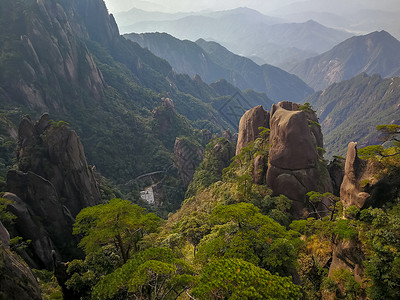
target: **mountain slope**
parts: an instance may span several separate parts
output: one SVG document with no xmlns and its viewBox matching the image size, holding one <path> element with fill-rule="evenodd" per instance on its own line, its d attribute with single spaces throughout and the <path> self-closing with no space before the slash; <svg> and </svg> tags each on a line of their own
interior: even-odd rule
<svg viewBox="0 0 400 300">
<path fill-rule="evenodd" d="M 376 73 L 384 77 L 396 76 L 400 75 L 400 42 L 384 30 L 379 32 L 373 32 L 367 35 L 353 37 L 341 43 L 330 50 L 318 56 L 308 59 L 292 68 L 291 72 L 303 79 L 307 83 L 316 90 L 325 88 L 333 83 L 349 79 L 363 72 L 371 75 Z"/>
<path fill-rule="evenodd" d="M 359 148 L 368 145 L 378 143 L 376 126 L 383 124 L 393 123 L 400 124 L 400 77 L 383 79 L 378 75 L 369 76 L 364 73 L 349 80 L 338 83 L 332 85 L 322 92 L 318 92 L 306 99 L 317 111 L 324 136 L 325 148 L 329 155 L 344 155 L 348 144 L 351 141 L 359 142 Z"/>
<path fill-rule="evenodd" d="M 276 102 L 284 100 L 290 100 L 301 101 L 305 97 L 312 94 L 312 89 L 302 82 L 299 78 L 273 66 L 267 65 L 261 67 L 249 59 L 232 53 L 217 43 L 213 42 L 207 42 L 201 39 L 194 43 L 187 40 L 182 41 L 171 36 L 165 33 L 149 33 L 145 34 L 129 34 L 123 35 L 128 39 L 132 40 L 147 48 L 155 54 L 167 60 L 173 67 L 176 72 L 181 73 L 185 73 L 191 76 L 199 75 L 207 83 L 211 83 L 223 78 L 240 89 L 252 89 L 258 92 L 263 92 Z"/>
<path fill-rule="evenodd" d="M 208 120 L 214 115 L 218 114 L 207 101 L 219 96 L 210 86 L 182 75 L 174 74 L 169 64 L 138 45 L 121 37 L 113 17 L 109 15 L 103 1 L 99 0 L 77 1 L 15 1 L 7 0 L 0 3 L 0 33 L 1 39 L 0 50 L 2 54 L 0 58 L 0 101 L 3 109 L 29 112 L 34 119 L 43 112 L 49 112 L 54 119 L 68 121 L 76 130 L 84 143 L 89 163 L 94 164 L 102 174 L 119 182 L 126 182 L 143 173 L 162 169 L 172 164 L 171 157 L 175 137 L 182 135 L 194 135 L 195 131 L 192 125 L 197 126 L 197 121 Z M 167 95 L 174 99 L 177 123 L 171 127 L 163 129 L 167 131 L 160 135 L 160 121 L 152 113 L 153 109 L 162 105 L 160 98 Z M 227 126 L 224 121 L 209 127 L 216 130 L 220 126 Z M 184 115 L 192 120 L 191 124 L 178 114 Z"/>
</svg>

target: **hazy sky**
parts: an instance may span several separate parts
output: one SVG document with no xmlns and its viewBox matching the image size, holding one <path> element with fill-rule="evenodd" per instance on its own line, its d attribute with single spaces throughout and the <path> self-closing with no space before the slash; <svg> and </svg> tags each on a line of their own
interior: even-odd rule
<svg viewBox="0 0 400 300">
<path fill-rule="evenodd" d="M 228 9 L 245 6 L 256 9 L 264 13 L 271 13 L 278 9 L 281 14 L 286 12 L 294 12 L 300 10 L 331 11 L 335 13 L 354 12 L 360 9 L 377 9 L 389 11 L 400 11 L 400 0 L 320 0 L 226 0 L 222 1 L 210 0 L 167 0 L 169 1 L 161 0 L 105 0 L 107 6 L 110 12 L 114 13 L 128 10 L 135 7 L 147 10 L 156 11 L 172 12 L 181 11 L 215 10 Z"/>
</svg>

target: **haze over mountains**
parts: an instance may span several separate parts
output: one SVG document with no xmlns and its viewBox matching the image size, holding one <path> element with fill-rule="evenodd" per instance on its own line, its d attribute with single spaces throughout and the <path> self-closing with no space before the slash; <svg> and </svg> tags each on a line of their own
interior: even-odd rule
<svg viewBox="0 0 400 300">
<path fill-rule="evenodd" d="M 278 68 L 267 64 L 260 66 L 249 59 L 235 54 L 215 42 L 210 42 L 200 39 L 195 43 L 188 40 L 181 41 L 165 33 L 159 33 L 133 34 L 126 34 L 125 37 L 140 44 L 143 47 L 147 48 L 156 55 L 165 59 L 169 62 L 176 72 L 187 74 L 191 76 L 199 75 L 207 83 L 212 83 L 220 79 L 224 79 L 243 90 L 250 88 L 258 92 L 263 92 L 276 102 L 285 100 L 300 101 L 307 96 L 312 94 L 313 90 L 297 77 Z"/>
<path fill-rule="evenodd" d="M 325 27 L 313 21 L 309 21 L 302 23 L 286 23 L 280 19 L 268 17 L 254 10 L 246 8 L 239 8 L 231 10 L 209 13 L 196 13 L 186 16 L 175 14 L 176 19 L 165 16 L 163 20 L 149 18 L 158 17 L 158 14 L 150 13 L 146 16 L 143 12 L 134 9 L 127 13 L 115 15 L 122 33 L 166 32 L 177 38 L 195 41 L 200 38 L 217 42 L 232 52 L 252 58 L 259 64 L 267 63 L 280 67 L 288 67 L 294 63 L 328 50 L 340 42 L 351 36 L 348 32 Z M 142 15 L 137 19 L 146 21 L 137 22 L 135 15 Z"/>
<path fill-rule="evenodd" d="M 332 49 L 318 56 L 306 60 L 298 64 L 289 71 L 297 75 L 316 90 L 323 89 L 336 82 L 349 79 L 361 73 L 365 72 L 371 75 L 376 73 L 384 77 L 400 76 L 400 42 L 392 36 L 387 31 L 380 31 L 361 36 L 352 37 L 336 46 Z"/>
</svg>

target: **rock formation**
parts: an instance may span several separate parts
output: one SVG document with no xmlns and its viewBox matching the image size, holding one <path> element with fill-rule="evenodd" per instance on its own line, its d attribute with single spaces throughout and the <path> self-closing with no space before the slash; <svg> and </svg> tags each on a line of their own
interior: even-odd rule
<svg viewBox="0 0 400 300">
<path fill-rule="evenodd" d="M 7 208 L 18 217 L 14 226 L 16 232 L 26 240 L 32 241 L 29 247 L 30 256 L 24 257 L 28 263 L 35 267 L 52 268 L 51 250 L 55 250 L 63 257 L 70 257 L 77 241 L 72 235 L 72 226 L 75 217 L 82 208 L 95 205 L 101 203 L 100 192 L 93 171 L 87 164 L 82 144 L 76 134 L 66 123 L 50 121 L 46 113 L 34 124 L 28 116 L 23 118 L 19 128 L 17 156 L 18 170 L 10 170 L 7 175 L 7 192 L 4 197 L 13 202 Z"/>
<path fill-rule="evenodd" d="M 348 149 L 345 166 L 345 172 L 343 180 L 340 191 L 340 197 L 344 208 L 347 208 L 353 205 L 357 206 L 359 209 L 363 207 L 366 200 L 370 195 L 363 191 L 362 182 L 369 179 L 369 175 L 367 169 L 367 162 L 360 159 L 357 154 L 357 143 L 352 142 L 348 144 Z"/>
<path fill-rule="evenodd" d="M 261 105 L 259 105 L 249 110 L 244 114 L 240 120 L 238 134 L 238 138 L 236 150 L 236 155 L 240 154 L 241 149 L 247 146 L 251 142 L 255 140 L 259 135 L 260 132 L 259 127 L 264 127 L 269 128 L 269 120 L 270 116 L 268 111 L 265 111 Z"/>
<path fill-rule="evenodd" d="M 300 110 L 300 105 L 289 102 L 281 102 L 272 107 L 270 121 L 270 142 L 269 157 L 267 177 L 267 184 L 271 187 L 275 194 L 282 194 L 293 200 L 292 211 L 295 217 L 302 216 L 306 207 L 306 193 L 310 191 L 331 192 L 332 188 L 328 172 L 318 153 L 318 147 L 323 147 L 322 134 L 314 112 L 309 109 Z"/>
<path fill-rule="evenodd" d="M 203 150 L 201 146 L 194 143 L 187 139 L 176 138 L 174 148 L 175 164 L 178 169 L 180 175 L 184 186 L 187 188 L 192 180 L 196 168 L 200 163 L 203 157 Z"/>
<path fill-rule="evenodd" d="M 93 171 L 87 164 L 82 144 L 77 135 L 66 123 L 60 122 L 56 124 L 50 121 L 48 115 L 45 113 L 35 125 L 28 117 L 24 117 L 21 122 L 19 129 L 17 156 L 19 170 L 25 173 L 30 172 L 35 174 L 49 181 L 54 188 L 59 198 L 63 200 L 64 204 L 75 217 L 82 208 L 95 205 L 100 203 L 100 192 Z M 12 174 L 16 174 L 14 170 L 8 177 L 8 191 L 12 192 L 21 197 L 22 192 L 17 187 L 19 183 L 14 183 Z"/>
<path fill-rule="evenodd" d="M 31 300 L 42 299 L 40 289 L 37 281 L 34 275 L 27 265 L 15 254 L 10 250 L 9 241 L 9 233 L 0 221 L 0 295 L 0 299 L 21 300 Z"/>
</svg>

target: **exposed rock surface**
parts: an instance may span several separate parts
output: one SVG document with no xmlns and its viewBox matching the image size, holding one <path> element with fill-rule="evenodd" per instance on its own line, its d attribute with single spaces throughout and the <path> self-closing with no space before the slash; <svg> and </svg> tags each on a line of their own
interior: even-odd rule
<svg viewBox="0 0 400 300">
<path fill-rule="evenodd" d="M 345 166 L 345 173 L 342 185 L 341 184 L 340 195 L 341 201 L 345 209 L 355 204 L 359 208 L 363 207 L 366 200 L 370 195 L 363 191 L 362 182 L 363 180 L 367 180 L 370 176 L 368 175 L 367 168 L 367 162 L 360 159 L 357 154 L 357 143 L 352 142 L 348 144 L 348 149 Z"/>
<path fill-rule="evenodd" d="M 31 256 L 24 257 L 29 264 L 36 267 L 52 268 L 51 250 L 56 250 L 61 256 L 66 258 L 70 256 L 76 241 L 72 234 L 72 226 L 75 217 L 83 207 L 99 204 L 101 201 L 99 189 L 92 169 L 87 164 L 82 144 L 76 134 L 69 126 L 62 122 L 56 123 L 50 120 L 46 113 L 35 124 L 27 117 L 23 117 L 19 130 L 17 156 L 19 170 L 10 170 L 7 175 L 7 193 L 3 196 L 13 201 L 8 209 L 18 217 L 14 226 L 17 234 L 32 241 L 29 247 Z"/>
<path fill-rule="evenodd" d="M 9 250 L 9 234 L 0 221 L 0 295 L 0 299 L 21 300 L 31 300 L 42 299 L 40 289 L 37 281 L 34 275 L 27 265 L 15 254 Z"/>
<path fill-rule="evenodd" d="M 9 82 L 4 85 L 5 89 L 6 99 L 17 99 L 20 103 L 38 111 L 56 110 L 60 112 L 65 110 L 63 98 L 74 93 L 77 97 L 77 91 L 82 88 L 88 91 L 93 98 L 98 99 L 104 94 L 104 80 L 86 46 L 82 41 L 88 38 L 89 34 L 80 20 L 78 8 L 74 0 L 60 5 L 57 1 L 45 0 L 32 1 L 32 11 L 24 26 L 16 25 L 13 19 L 9 21 L 10 26 L 7 33 L 20 39 L 21 46 L 19 55 L 24 56 L 24 61 L 17 66 L 20 76 L 16 77 L 11 76 L 5 79 Z M 9 12 L 21 13 L 12 1 L 2 1 L 0 11 Z M 2 18 L 7 22 L 8 14 L 2 14 Z"/>
<path fill-rule="evenodd" d="M 57 125 L 50 122 L 48 115 L 45 113 L 35 125 L 28 117 L 23 117 L 19 131 L 18 153 L 17 158 L 20 171 L 34 173 L 49 181 L 53 186 L 59 198 L 63 200 L 64 204 L 75 217 L 83 207 L 92 206 L 100 203 L 100 192 L 93 171 L 87 164 L 83 147 L 76 133 L 66 124 L 60 121 Z M 13 189 L 7 190 L 14 193 L 21 197 L 21 193 L 10 180 L 10 184 Z"/>
<path fill-rule="evenodd" d="M 244 114 L 240 120 L 238 134 L 238 140 L 236 150 L 236 155 L 240 154 L 242 148 L 246 147 L 249 143 L 253 141 L 258 137 L 260 132 L 259 127 L 264 127 L 269 128 L 269 121 L 270 115 L 268 111 L 265 111 L 261 105 L 259 105 L 249 110 Z"/>
<path fill-rule="evenodd" d="M 192 180 L 196 168 L 200 163 L 203 157 L 203 150 L 201 146 L 196 144 L 192 142 L 187 139 L 176 138 L 174 148 L 175 164 L 178 169 L 180 175 L 184 186 L 187 188 Z"/>
<path fill-rule="evenodd" d="M 273 190 L 275 194 L 282 194 L 293 200 L 292 211 L 296 217 L 302 216 L 305 212 L 306 204 L 306 193 L 310 191 L 331 192 L 332 190 L 330 179 L 325 165 L 320 160 L 317 147 L 322 147 L 322 135 L 319 127 L 316 123 L 317 119 L 313 111 L 299 110 L 300 106 L 297 104 L 289 102 L 281 102 L 272 107 L 270 121 L 270 142 L 269 157 L 267 177 L 267 183 Z"/>
</svg>

